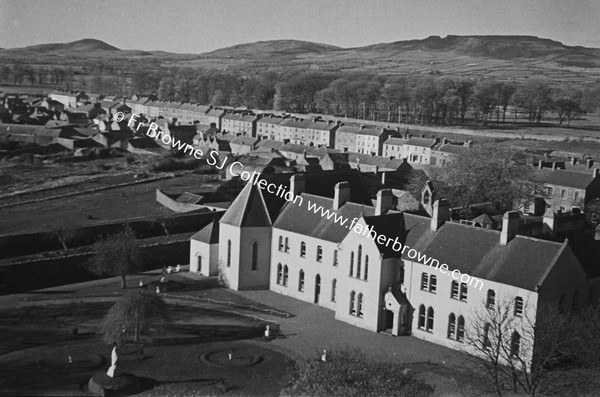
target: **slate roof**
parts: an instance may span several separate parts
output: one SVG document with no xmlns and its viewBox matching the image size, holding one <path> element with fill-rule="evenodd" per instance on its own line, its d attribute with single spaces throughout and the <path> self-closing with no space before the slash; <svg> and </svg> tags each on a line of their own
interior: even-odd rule
<svg viewBox="0 0 600 397">
<path fill-rule="evenodd" d="M 492 281 L 514 286 L 532 291 L 542 282 L 566 244 L 548 241 L 517 235 L 506 245 L 500 245 L 500 231 L 470 226 L 452 222 L 447 222 L 434 232 L 421 221 L 420 226 L 416 228 L 406 221 L 410 219 L 417 223 L 419 218 L 430 219 L 416 215 L 405 214 L 405 225 L 407 233 L 406 244 L 427 256 L 441 260 L 448 265 L 449 269 L 455 269 L 479 279 Z M 409 260 L 405 250 L 404 260 Z"/>
<path fill-rule="evenodd" d="M 229 113 L 223 116 L 223 120 L 243 121 L 244 122 L 253 122 L 257 120 L 259 116 L 252 114 L 251 114 Z"/>
<path fill-rule="evenodd" d="M 251 183 L 247 183 L 240 193 L 233 202 L 220 221 L 222 223 L 240 227 L 268 227 L 272 224 L 270 216 L 259 188 Z"/>
<path fill-rule="evenodd" d="M 277 125 L 281 123 L 284 119 L 283 117 L 277 116 L 263 116 L 259 121 L 258 119 L 258 124 L 264 124 Z"/>
<path fill-rule="evenodd" d="M 219 244 L 219 234 L 220 224 L 217 217 L 215 217 L 212 222 L 207 225 L 198 232 L 194 234 L 190 239 L 209 244 Z"/>
<path fill-rule="evenodd" d="M 266 150 L 275 149 L 281 149 L 284 145 L 284 143 L 280 141 L 273 140 L 267 139 L 262 139 L 257 145 L 258 148 Z"/>
<path fill-rule="evenodd" d="M 395 145 L 400 146 L 404 145 L 407 141 L 406 139 L 392 137 L 385 141 L 384 144 L 391 145 Z"/>
<path fill-rule="evenodd" d="M 222 109 L 210 109 L 206 114 L 207 116 L 220 117 L 224 115 L 225 113 L 226 112 Z"/>
<path fill-rule="evenodd" d="M 404 142 L 405 145 L 410 145 L 415 146 L 432 148 L 436 143 L 436 140 L 431 138 L 410 138 Z"/>
<path fill-rule="evenodd" d="M 274 228 L 288 231 L 336 243 L 340 243 L 350 231 L 346 226 L 322 216 L 320 212 L 316 213 L 308 210 L 308 206 L 309 202 L 328 209 L 332 212 L 333 199 L 327 198 L 305 193 L 299 194 L 303 199 L 301 205 L 299 199 L 294 203 L 288 201 L 282 210 L 280 215 L 273 225 Z M 374 211 L 373 207 L 349 202 L 347 202 L 338 209 L 335 213 L 345 218 L 350 222 L 354 217 L 359 218 L 362 213 L 372 215 Z"/>
<path fill-rule="evenodd" d="M 366 126 L 362 129 L 360 125 L 356 126 L 350 125 L 343 125 L 337 129 L 337 133 L 349 133 L 359 135 L 381 136 L 385 131 L 382 129 L 378 129 L 373 126 Z"/>
<path fill-rule="evenodd" d="M 549 184 L 582 189 L 586 189 L 590 184 L 593 180 L 593 175 L 592 177 L 591 170 L 588 174 L 584 173 L 571 171 L 558 170 L 547 172 L 543 182 Z"/>
<path fill-rule="evenodd" d="M 229 142 L 232 144 L 243 145 L 249 146 L 253 146 L 258 142 L 258 138 L 245 136 L 239 136 Z"/>
</svg>

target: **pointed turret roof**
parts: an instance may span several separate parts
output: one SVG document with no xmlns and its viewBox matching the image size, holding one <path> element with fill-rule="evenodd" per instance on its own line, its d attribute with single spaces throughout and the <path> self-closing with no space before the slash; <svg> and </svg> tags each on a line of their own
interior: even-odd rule
<svg viewBox="0 0 600 397">
<path fill-rule="evenodd" d="M 221 223 L 227 224 L 240 227 L 268 227 L 272 225 L 271 219 L 266 205 L 260 189 L 251 183 L 247 183 L 246 185 L 228 209 L 221 220 Z"/>
<path fill-rule="evenodd" d="M 219 240 L 219 222 L 217 217 L 215 217 L 212 222 L 207 225 L 198 232 L 194 234 L 190 239 L 209 244 L 218 244 Z"/>
</svg>

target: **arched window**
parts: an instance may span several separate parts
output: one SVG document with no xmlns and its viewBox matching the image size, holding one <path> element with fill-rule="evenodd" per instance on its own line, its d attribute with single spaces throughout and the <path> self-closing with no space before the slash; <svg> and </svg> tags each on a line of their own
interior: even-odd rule
<svg viewBox="0 0 600 397">
<path fill-rule="evenodd" d="M 521 297 L 516 297 L 515 299 L 514 314 L 517 316 L 522 316 L 523 314 L 523 298 Z"/>
<path fill-rule="evenodd" d="M 331 301 L 334 302 L 335 302 L 336 298 L 336 293 L 337 281 L 338 280 L 334 279 L 332 281 L 331 297 Z"/>
<path fill-rule="evenodd" d="M 451 293 L 450 297 L 454 299 L 458 299 L 459 293 L 459 285 L 457 281 L 452 281 L 451 286 Z"/>
<path fill-rule="evenodd" d="M 487 298 L 486 305 L 488 309 L 493 309 L 495 306 L 495 291 L 491 289 L 489 289 L 487 293 Z"/>
<path fill-rule="evenodd" d="M 283 243 L 283 236 L 279 236 L 279 243 L 278 248 L 279 246 L 279 251 L 283 251 L 284 246 Z"/>
<path fill-rule="evenodd" d="M 465 283 L 461 283 L 460 288 L 460 300 L 462 301 L 466 301 L 467 299 L 467 284 Z"/>
<path fill-rule="evenodd" d="M 321 263 L 323 255 L 323 250 L 321 245 L 317 246 L 316 261 Z"/>
<path fill-rule="evenodd" d="M 511 356 L 519 357 L 520 345 L 521 337 L 519 333 L 516 331 L 514 331 L 511 338 L 510 353 Z"/>
<path fill-rule="evenodd" d="M 227 267 L 230 267 L 231 265 L 231 240 L 228 240 L 227 245 Z"/>
<path fill-rule="evenodd" d="M 287 286 L 288 284 L 288 266 L 286 265 L 284 266 L 283 275 L 283 286 Z"/>
<path fill-rule="evenodd" d="M 483 333 L 483 347 L 486 348 L 490 347 L 491 345 L 490 338 L 489 340 L 490 323 L 486 323 L 484 326 Z"/>
<path fill-rule="evenodd" d="M 288 237 L 285 237 L 285 245 L 284 249 L 287 254 L 289 251 L 289 241 Z"/>
<path fill-rule="evenodd" d="M 277 284 L 282 284 L 282 280 L 283 276 L 282 271 L 282 266 L 280 262 L 277 266 Z"/>
<path fill-rule="evenodd" d="M 306 246 L 305 242 L 301 242 L 300 247 L 300 255 L 301 257 L 305 257 L 306 253 Z"/>
<path fill-rule="evenodd" d="M 252 265 L 251 270 L 257 270 L 258 262 L 258 243 L 256 242 L 255 241 L 252 245 Z"/>
<path fill-rule="evenodd" d="M 461 342 L 464 340 L 465 326 L 465 321 L 463 316 L 462 315 L 458 317 L 457 328 L 457 341 Z"/>
<path fill-rule="evenodd" d="M 435 293 L 437 288 L 437 279 L 436 275 L 431 275 L 429 281 L 429 292 Z"/>
<path fill-rule="evenodd" d="M 456 318 L 453 312 L 449 316 L 448 323 L 447 338 L 454 339 L 456 335 Z"/>
<path fill-rule="evenodd" d="M 304 289 L 304 283 L 305 275 L 303 270 L 301 269 L 299 273 L 299 279 L 298 290 L 302 292 Z"/>
<path fill-rule="evenodd" d="M 356 314 L 355 303 L 355 292 L 353 291 L 351 291 L 350 298 L 350 311 L 349 311 L 351 315 L 355 315 Z"/>
<path fill-rule="evenodd" d="M 431 331 L 433 330 L 434 322 L 434 309 L 431 307 L 429 307 L 427 311 L 427 320 L 426 329 L 427 331 Z"/>
<path fill-rule="evenodd" d="M 360 244 L 358 248 L 357 261 L 357 266 L 356 277 L 359 278 L 361 277 L 361 270 L 362 252 L 362 247 Z"/>
<path fill-rule="evenodd" d="M 428 290 L 429 278 L 428 274 L 424 272 L 423 272 L 421 276 L 421 290 L 425 290 L 426 291 Z"/>
<path fill-rule="evenodd" d="M 426 320 L 425 310 L 425 306 L 424 305 L 420 305 L 419 310 L 418 324 L 418 328 L 423 329 L 424 329 Z"/>
<path fill-rule="evenodd" d="M 350 261 L 350 277 L 352 277 L 354 273 L 354 252 L 351 252 Z"/>
<path fill-rule="evenodd" d="M 363 315 L 362 309 L 363 305 L 363 294 L 359 292 L 358 296 L 357 311 L 357 315 L 358 317 L 362 317 Z"/>
<path fill-rule="evenodd" d="M 364 273 L 363 278 L 364 276 L 364 280 L 366 280 L 368 279 L 368 275 L 369 259 L 368 255 L 366 255 L 365 258 L 365 262 Z"/>
</svg>

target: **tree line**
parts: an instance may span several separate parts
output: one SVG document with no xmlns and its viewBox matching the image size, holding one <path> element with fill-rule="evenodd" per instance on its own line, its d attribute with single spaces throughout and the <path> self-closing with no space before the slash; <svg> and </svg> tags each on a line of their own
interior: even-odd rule
<svg viewBox="0 0 600 397">
<path fill-rule="evenodd" d="M 600 111 L 600 87 L 580 88 L 542 78 L 532 78 L 523 82 L 517 82 L 484 78 L 479 79 L 431 75 L 389 76 L 362 72 L 294 71 L 281 72 L 267 71 L 245 76 L 238 72 L 184 68 L 140 69 L 130 72 L 112 73 L 108 76 L 99 73 L 107 71 L 90 65 L 86 79 L 69 69 L 44 69 L 35 71 L 19 63 L 0 66 L 0 82 L 19 85 L 47 84 L 68 84 L 93 93 L 127 95 L 156 93 L 160 99 L 221 106 L 239 106 L 267 110 L 279 110 L 302 113 L 315 112 L 345 117 L 414 124 L 458 125 L 467 123 L 516 122 L 518 115 L 525 117 L 530 124 L 539 124 L 549 114 L 558 119 L 559 124 L 568 123 L 582 113 Z"/>
</svg>

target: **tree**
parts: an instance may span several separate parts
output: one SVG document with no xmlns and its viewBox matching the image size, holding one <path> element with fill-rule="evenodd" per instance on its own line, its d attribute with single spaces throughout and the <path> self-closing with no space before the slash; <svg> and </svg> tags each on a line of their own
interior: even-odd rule
<svg viewBox="0 0 600 397">
<path fill-rule="evenodd" d="M 572 119 L 576 117 L 581 111 L 580 107 L 583 95 L 580 90 L 571 88 L 562 88 L 555 92 L 552 97 L 553 107 L 559 117 L 559 126 L 566 120 L 569 127 Z"/>
<path fill-rule="evenodd" d="M 570 341 L 568 337 L 570 324 L 570 319 L 553 306 L 542 305 L 535 307 L 515 296 L 495 296 L 492 304 L 484 301 L 471 318 L 466 331 L 464 349 L 470 356 L 469 362 L 485 374 L 499 396 L 503 395 L 504 383 L 512 384 L 515 394 L 519 388 L 532 397 L 543 389 L 551 387 L 549 380 L 551 370 L 564 357 L 570 355 Z"/>
<path fill-rule="evenodd" d="M 68 251 L 68 243 L 69 245 L 75 240 L 84 238 L 85 230 L 81 228 L 72 228 L 60 227 L 48 226 L 52 230 L 46 234 L 49 239 L 54 239 L 58 240 L 62 247 L 64 251 Z"/>
<path fill-rule="evenodd" d="M 399 363 L 383 363 L 370 360 L 358 350 L 349 348 L 344 348 L 336 350 L 327 350 L 327 362 L 312 360 L 301 363 L 298 376 L 293 386 L 282 394 L 296 396 L 391 396 L 424 396 L 429 395 L 433 392 L 433 388 L 421 381 L 415 379 L 408 375 Z"/>
<path fill-rule="evenodd" d="M 490 201 L 501 211 L 512 208 L 515 203 L 520 204 L 531 200 L 535 192 L 539 190 L 532 167 L 528 166 L 523 154 L 506 148 L 477 146 L 472 148 L 467 152 L 461 155 L 447 167 L 449 186 L 446 198 L 455 205 L 466 207 L 472 204 Z"/>
<path fill-rule="evenodd" d="M 126 289 L 126 276 L 131 273 L 137 271 L 141 266 L 141 255 L 138 242 L 135 238 L 135 234 L 128 225 L 120 232 L 107 236 L 96 242 L 93 246 L 93 256 L 89 263 L 90 269 L 95 273 L 101 276 L 105 276 L 116 275 L 121 277 L 121 287 Z"/>
<path fill-rule="evenodd" d="M 153 331 L 161 331 L 165 328 L 169 321 L 169 315 L 166 304 L 159 295 L 139 291 L 125 296 L 111 307 L 104 318 L 102 326 L 103 340 L 109 344 L 131 339 L 138 343 L 141 335 Z"/>
</svg>

